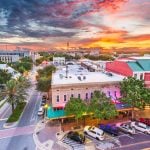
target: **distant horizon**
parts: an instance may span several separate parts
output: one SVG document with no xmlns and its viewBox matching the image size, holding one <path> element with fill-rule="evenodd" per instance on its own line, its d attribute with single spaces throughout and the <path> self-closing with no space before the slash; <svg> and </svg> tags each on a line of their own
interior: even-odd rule
<svg viewBox="0 0 150 150">
<path fill-rule="evenodd" d="M 150 26 L 149 22 L 150 18 L 150 1 L 144 0 L 112 0 L 114 1 L 106 0 L 39 0 L 18 0 L 10 0 L 6 1 L 2 0 L 0 2 L 0 49 L 7 49 L 9 50 L 14 49 L 17 47 L 28 48 L 34 51 L 53 49 L 53 48 L 62 49 L 66 49 L 69 47 L 83 47 L 87 48 L 92 47 L 99 47 L 109 52 L 114 50 L 121 51 L 126 49 L 128 51 L 135 51 L 136 48 L 138 52 L 139 51 L 150 51 Z"/>
</svg>

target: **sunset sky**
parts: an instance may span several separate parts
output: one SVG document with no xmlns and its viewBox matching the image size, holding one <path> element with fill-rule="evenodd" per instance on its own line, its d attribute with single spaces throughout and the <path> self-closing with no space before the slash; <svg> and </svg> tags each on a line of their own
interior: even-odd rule
<svg viewBox="0 0 150 150">
<path fill-rule="evenodd" d="M 115 48 L 120 49 L 125 48 L 129 48 L 146 49 L 150 48 L 150 0 L 0 0 L 0 49 L 5 49 L 7 44 L 7 49 L 16 48 L 16 46 L 32 48 L 33 49 L 45 49 L 66 47 L 66 43 L 69 42 L 69 47 L 102 47 L 106 49 L 110 49 Z"/>
</svg>

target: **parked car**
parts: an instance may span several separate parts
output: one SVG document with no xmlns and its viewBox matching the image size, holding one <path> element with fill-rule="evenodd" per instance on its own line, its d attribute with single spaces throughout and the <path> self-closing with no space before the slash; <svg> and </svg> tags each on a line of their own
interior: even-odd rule
<svg viewBox="0 0 150 150">
<path fill-rule="evenodd" d="M 41 101 L 41 106 L 45 106 L 46 102 L 45 101 Z"/>
<path fill-rule="evenodd" d="M 84 133 L 92 137 L 97 139 L 98 140 L 104 140 L 104 131 L 94 126 L 85 126 L 84 131 Z"/>
<path fill-rule="evenodd" d="M 46 100 L 47 98 L 46 94 L 45 96 L 44 94 L 42 97 L 42 100 Z"/>
<path fill-rule="evenodd" d="M 79 134 L 78 132 L 71 131 L 67 134 L 67 138 L 69 138 L 75 141 L 81 143 L 79 144 L 83 144 L 85 141 L 85 136 L 83 134 Z"/>
<path fill-rule="evenodd" d="M 149 126 L 150 126 L 150 118 L 140 118 L 139 121 Z"/>
<path fill-rule="evenodd" d="M 106 132 L 114 136 L 118 136 L 118 131 L 117 127 L 113 125 L 109 125 L 108 123 L 108 125 L 100 124 L 99 127 L 101 129 L 105 132 Z"/>
<path fill-rule="evenodd" d="M 150 134 L 150 126 L 147 126 L 146 124 L 139 122 L 133 121 L 133 123 L 132 121 L 130 125 L 133 129 L 134 128 L 139 131 L 149 134 Z"/>
<path fill-rule="evenodd" d="M 44 115 L 44 108 L 42 107 L 40 107 L 38 111 L 38 114 L 39 116 Z"/>
<path fill-rule="evenodd" d="M 136 133 L 135 132 L 135 129 L 130 126 L 131 125 L 126 123 L 122 123 L 117 126 L 119 130 L 125 133 L 132 134 Z"/>
</svg>

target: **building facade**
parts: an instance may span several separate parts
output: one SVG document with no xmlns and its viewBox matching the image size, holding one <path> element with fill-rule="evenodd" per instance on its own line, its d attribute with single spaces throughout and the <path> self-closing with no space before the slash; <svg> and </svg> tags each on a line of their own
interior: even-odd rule
<svg viewBox="0 0 150 150">
<path fill-rule="evenodd" d="M 129 76 L 134 77 L 140 80 L 144 80 L 146 87 L 150 88 L 150 57 L 130 57 L 132 58 L 123 59 L 119 59 L 112 62 L 108 62 L 106 65 L 106 71 L 108 71 L 116 73 L 127 77 Z"/>
<path fill-rule="evenodd" d="M 53 65 L 57 66 L 61 66 L 65 65 L 65 57 L 53 57 Z"/>
<path fill-rule="evenodd" d="M 0 61 L 8 63 L 19 61 L 19 59 L 23 58 L 24 57 L 30 57 L 30 51 L 26 50 L 20 50 L 8 51 L 0 50 Z"/>
<path fill-rule="evenodd" d="M 120 81 L 124 80 L 124 76 L 113 74 L 111 76 L 108 74 L 100 72 L 90 72 L 86 69 L 79 65 L 69 65 L 67 71 L 65 67 L 58 70 L 52 75 L 51 92 L 50 90 L 52 97 L 52 107 L 55 108 L 64 108 L 66 103 L 70 100 L 71 97 L 77 98 L 81 98 L 87 102 L 89 102 L 93 95 L 94 91 L 101 91 L 105 93 L 107 97 L 111 97 L 112 101 L 112 102 L 116 102 L 120 97 L 121 96 L 119 86 Z"/>
</svg>

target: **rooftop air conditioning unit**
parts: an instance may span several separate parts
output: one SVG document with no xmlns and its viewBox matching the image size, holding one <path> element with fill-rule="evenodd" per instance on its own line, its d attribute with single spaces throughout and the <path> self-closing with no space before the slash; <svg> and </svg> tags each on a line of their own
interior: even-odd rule
<svg viewBox="0 0 150 150">
<path fill-rule="evenodd" d="M 78 76 L 78 78 L 81 82 L 81 76 Z"/>
</svg>

